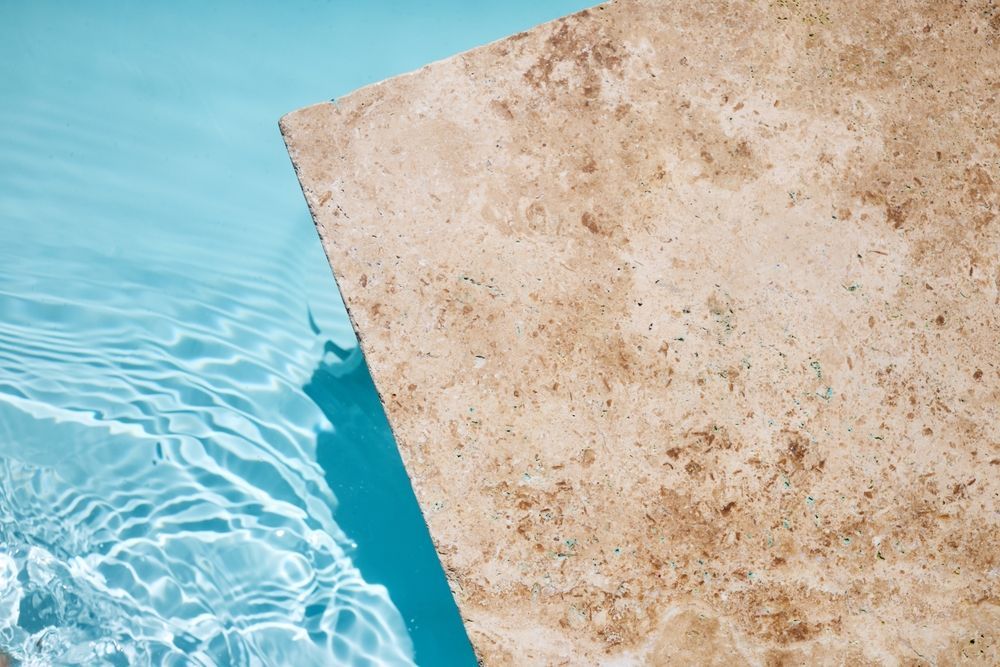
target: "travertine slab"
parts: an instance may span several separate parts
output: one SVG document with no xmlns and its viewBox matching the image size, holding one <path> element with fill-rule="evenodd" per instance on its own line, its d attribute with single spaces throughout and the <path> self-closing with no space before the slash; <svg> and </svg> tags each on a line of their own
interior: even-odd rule
<svg viewBox="0 0 1000 667">
<path fill-rule="evenodd" d="M 998 664 L 1000 436 L 1000 6 L 989 2 L 621 1 L 575 15 L 283 118 L 282 130 L 473 642 L 487 664 Z"/>
</svg>

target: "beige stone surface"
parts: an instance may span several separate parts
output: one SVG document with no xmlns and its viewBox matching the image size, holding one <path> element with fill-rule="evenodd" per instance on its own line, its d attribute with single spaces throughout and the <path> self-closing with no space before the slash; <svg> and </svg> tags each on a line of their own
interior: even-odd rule
<svg viewBox="0 0 1000 667">
<path fill-rule="evenodd" d="M 622 1 L 604 5 L 283 118 L 282 131 L 470 634 L 485 665 L 702 664 L 1000 664 L 1000 536 L 1000 5 L 990 2 Z"/>
</svg>

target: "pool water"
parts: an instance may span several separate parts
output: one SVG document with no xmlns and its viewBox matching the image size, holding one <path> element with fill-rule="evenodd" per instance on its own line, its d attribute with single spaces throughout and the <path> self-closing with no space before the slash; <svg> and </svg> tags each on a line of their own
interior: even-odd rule
<svg viewBox="0 0 1000 667">
<path fill-rule="evenodd" d="M 470 665 L 476 663 L 276 129 L 279 115 L 583 7 L 583 2 L 366 2 L 232 3 L 0 3 L 0 648 L 24 665 Z"/>
</svg>

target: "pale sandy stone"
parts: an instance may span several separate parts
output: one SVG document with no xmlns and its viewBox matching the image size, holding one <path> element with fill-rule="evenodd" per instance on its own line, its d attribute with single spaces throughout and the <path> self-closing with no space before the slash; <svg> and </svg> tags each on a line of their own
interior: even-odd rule
<svg viewBox="0 0 1000 667">
<path fill-rule="evenodd" d="M 283 118 L 282 131 L 475 647 L 487 665 L 566 664 L 998 664 L 1000 436 L 1000 6 L 989 2 L 621 1 L 575 15 Z"/>
</svg>

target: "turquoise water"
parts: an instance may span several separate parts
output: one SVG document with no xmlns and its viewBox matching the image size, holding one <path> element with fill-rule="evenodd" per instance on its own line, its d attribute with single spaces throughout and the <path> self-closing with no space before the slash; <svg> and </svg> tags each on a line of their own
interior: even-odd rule
<svg viewBox="0 0 1000 667">
<path fill-rule="evenodd" d="M 475 662 L 277 132 L 279 115 L 583 7 L 583 2 L 468 2 L 134 3 L 0 2 L 0 647 L 25 665 L 461 665 Z"/>
</svg>

